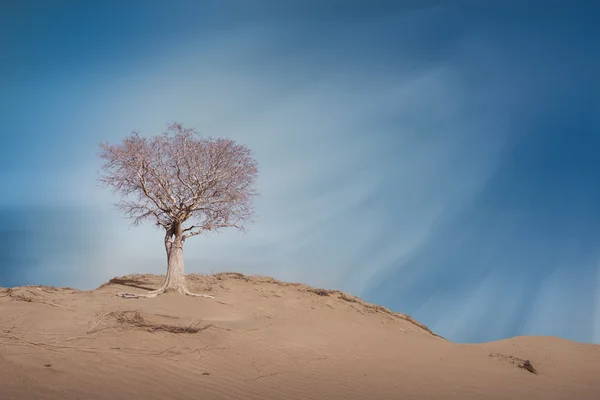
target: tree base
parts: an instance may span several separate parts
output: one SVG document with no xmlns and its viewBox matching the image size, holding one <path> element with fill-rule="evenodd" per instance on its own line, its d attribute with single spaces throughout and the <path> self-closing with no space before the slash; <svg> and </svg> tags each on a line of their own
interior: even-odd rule
<svg viewBox="0 0 600 400">
<path fill-rule="evenodd" d="M 205 294 L 201 294 L 190 292 L 186 287 L 172 288 L 168 288 L 164 286 L 160 288 L 149 292 L 144 294 L 139 294 L 123 292 L 117 294 L 117 296 L 125 298 L 154 298 L 161 294 L 171 291 L 174 291 L 184 295 L 195 297 L 211 298 L 214 299 L 214 296 L 209 295 Z"/>
</svg>

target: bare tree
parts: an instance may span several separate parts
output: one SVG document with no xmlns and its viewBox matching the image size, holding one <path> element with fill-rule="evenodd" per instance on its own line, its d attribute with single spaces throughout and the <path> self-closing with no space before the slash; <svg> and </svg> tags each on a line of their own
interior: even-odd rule
<svg viewBox="0 0 600 400">
<path fill-rule="evenodd" d="M 184 242 L 190 237 L 209 231 L 217 231 L 222 228 L 233 227 L 243 231 L 246 223 L 251 222 L 253 211 L 252 199 L 258 194 L 253 187 L 257 174 L 257 164 L 248 148 L 229 139 L 200 137 L 194 129 L 186 129 L 177 123 L 169 124 L 167 131 L 157 137 L 143 138 L 135 131 L 119 145 L 101 144 L 102 172 L 101 182 L 108 186 L 122 198 L 116 205 L 132 219 L 134 226 L 148 219 L 165 231 L 164 243 L 167 255 L 167 273 L 165 283 L 158 289 L 143 295 L 120 293 L 121 297 L 154 297 L 166 291 L 175 291 L 186 295 L 212 297 L 204 294 L 195 294 L 189 291 L 185 283 L 183 249 Z"/>
</svg>

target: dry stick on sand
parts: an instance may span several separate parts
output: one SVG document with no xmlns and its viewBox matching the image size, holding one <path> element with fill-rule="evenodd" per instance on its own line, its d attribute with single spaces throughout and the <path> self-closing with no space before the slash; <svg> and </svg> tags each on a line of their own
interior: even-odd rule
<svg viewBox="0 0 600 400">
<path fill-rule="evenodd" d="M 19 336 L 4 332 L 0 332 L 0 337 L 17 340 L 31 346 L 47 348 L 48 350 L 55 351 L 62 349 L 67 349 L 98 354 L 102 350 L 117 350 L 126 352 L 128 354 L 142 356 L 161 356 L 172 349 L 179 347 L 178 345 L 168 347 L 168 348 L 158 352 L 140 352 L 139 349 L 135 349 L 116 347 L 92 347 L 74 346 L 59 344 L 32 341 Z M 200 359 L 202 356 L 202 352 L 199 348 L 184 347 L 190 350 L 190 352 L 174 354 L 168 357 L 178 356 L 192 353 L 198 351 L 200 354 Z M 7 343 L 0 342 L 2 345 Z"/>
<path fill-rule="evenodd" d="M 109 314 L 106 314 L 103 310 L 95 319 L 91 321 L 91 325 L 86 334 L 89 334 L 102 331 L 104 330 L 111 329 L 116 333 L 118 334 L 118 333 L 113 327 L 108 325 L 104 320 L 104 318 Z M 96 327 L 101 323 L 108 326 L 104 327 L 106 328 L 96 329 Z"/>
<path fill-rule="evenodd" d="M 10 288 L 6 290 L 6 295 L 1 297 L 7 297 L 7 296 L 14 299 L 18 301 L 31 302 L 35 302 L 40 303 L 59 308 L 61 308 L 65 309 L 69 311 L 75 311 L 75 310 L 69 307 L 64 306 L 50 302 L 38 299 L 34 299 L 30 297 L 25 296 L 21 294 L 16 294 L 14 293 L 14 289 Z M 35 294 L 35 293 L 30 291 L 30 292 Z"/>
<path fill-rule="evenodd" d="M 56 348 L 73 349 L 81 351 L 92 352 L 97 353 L 98 349 L 96 348 L 73 346 L 54 344 L 50 343 L 40 342 L 31 341 L 27 339 L 8 333 L 4 332 L 0 332 L 0 335 L 8 338 L 15 339 L 34 346 L 43 347 Z"/>
</svg>

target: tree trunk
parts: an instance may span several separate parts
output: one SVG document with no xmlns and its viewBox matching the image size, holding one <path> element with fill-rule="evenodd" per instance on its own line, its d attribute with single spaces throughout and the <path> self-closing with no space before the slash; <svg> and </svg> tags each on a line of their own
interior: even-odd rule
<svg viewBox="0 0 600 400">
<path fill-rule="evenodd" d="M 119 293 L 119 297 L 132 298 L 138 298 L 142 297 L 149 298 L 153 298 L 162 293 L 169 291 L 174 291 L 181 294 L 195 297 L 214 298 L 212 295 L 193 293 L 188 290 L 185 282 L 184 269 L 183 246 L 184 240 L 182 227 L 180 223 L 174 222 L 172 226 L 166 230 L 165 237 L 165 247 L 167 254 L 168 266 L 166 279 L 164 284 L 160 288 L 141 295 L 133 293 Z"/>
<path fill-rule="evenodd" d="M 165 291 L 176 291 L 182 294 L 186 294 L 188 291 L 185 281 L 184 270 L 183 245 L 183 234 L 181 224 L 176 224 L 166 232 L 165 243 L 166 248 L 168 265 L 165 286 Z"/>
</svg>

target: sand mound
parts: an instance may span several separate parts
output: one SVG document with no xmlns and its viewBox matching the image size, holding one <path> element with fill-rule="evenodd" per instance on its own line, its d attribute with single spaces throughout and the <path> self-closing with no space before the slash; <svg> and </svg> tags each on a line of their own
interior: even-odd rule
<svg viewBox="0 0 600 400">
<path fill-rule="evenodd" d="M 459 345 L 445 340 L 411 317 L 371 304 L 343 292 L 312 288 L 302 284 L 282 282 L 266 277 L 251 277 L 233 272 L 211 275 L 188 275 L 190 290 L 215 295 L 215 300 L 167 294 L 151 299 L 126 299 L 117 297 L 116 293 L 125 289 L 141 293 L 159 286 L 165 277 L 149 275 L 133 275 L 115 278 L 93 291 L 34 286 L 0 290 L 0 399 L 385 399 L 389 398 L 440 399 L 512 399 L 525 397 L 537 399 L 600 399 L 600 346 L 582 344 L 550 337 L 522 337 L 476 345 Z"/>
</svg>

